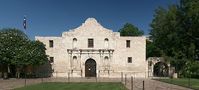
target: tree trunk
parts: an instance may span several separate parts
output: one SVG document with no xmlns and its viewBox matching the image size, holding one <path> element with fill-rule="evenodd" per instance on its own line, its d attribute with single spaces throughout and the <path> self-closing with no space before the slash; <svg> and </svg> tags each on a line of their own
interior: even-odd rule
<svg viewBox="0 0 199 90">
<path fill-rule="evenodd" d="M 8 74 L 9 73 L 5 72 L 3 74 L 3 79 L 8 79 Z"/>
<path fill-rule="evenodd" d="M 1 71 L 0 73 L 0 77 L 1 79 L 3 75 Z"/>
<path fill-rule="evenodd" d="M 3 76 L 3 66 L 4 65 L 0 64 L 0 78 L 4 77 Z"/>
<path fill-rule="evenodd" d="M 2 72 L 3 76 L 3 79 L 8 79 L 8 65 L 5 65 L 4 63 L 3 68 L 3 74 Z"/>
<path fill-rule="evenodd" d="M 16 76 L 15 74 L 16 78 L 20 78 L 21 73 L 22 69 L 22 67 L 16 66 Z"/>
</svg>

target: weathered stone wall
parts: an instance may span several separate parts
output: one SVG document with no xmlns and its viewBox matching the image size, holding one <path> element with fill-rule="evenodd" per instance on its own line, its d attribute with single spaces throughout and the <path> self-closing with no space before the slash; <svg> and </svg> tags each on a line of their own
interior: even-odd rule
<svg viewBox="0 0 199 90">
<path fill-rule="evenodd" d="M 75 77 L 84 77 L 85 75 L 85 63 L 87 59 L 91 58 L 95 60 L 97 64 L 96 70 L 97 76 L 98 77 L 120 77 L 122 72 L 138 76 L 139 77 L 147 77 L 147 69 L 148 71 L 147 62 L 145 57 L 146 47 L 146 42 L 145 37 L 139 36 L 141 37 L 120 37 L 120 34 L 117 32 L 112 32 L 112 30 L 107 29 L 102 26 L 93 18 L 88 18 L 81 26 L 75 29 L 71 30 L 62 33 L 62 37 L 44 37 L 36 36 L 35 38 L 45 44 L 47 49 L 46 52 L 50 57 L 54 57 L 54 62 L 52 65 L 52 69 L 54 69 L 53 77 L 64 77 L 69 75 Z M 94 40 L 94 47 L 92 48 L 88 48 L 88 39 L 91 38 Z M 54 42 L 54 47 L 52 48 L 49 47 L 49 40 L 53 40 Z M 131 45 L 130 48 L 126 48 L 126 40 L 130 40 Z M 128 57 L 132 57 L 132 63 L 128 63 L 127 60 Z M 75 62 L 73 59 L 74 56 L 78 58 Z M 75 37 L 77 41 L 73 42 Z M 107 61 L 104 57 L 108 57 Z M 108 43 L 106 40 L 104 39 L 108 39 Z"/>
</svg>

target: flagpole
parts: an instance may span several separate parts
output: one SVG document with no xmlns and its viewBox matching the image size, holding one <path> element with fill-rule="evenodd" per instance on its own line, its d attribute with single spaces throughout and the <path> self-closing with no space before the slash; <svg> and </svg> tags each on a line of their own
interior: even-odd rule
<svg viewBox="0 0 199 90">
<path fill-rule="evenodd" d="M 26 32 L 26 29 L 24 29 L 24 33 L 28 36 Z"/>
<path fill-rule="evenodd" d="M 24 32 L 27 36 L 26 28 L 27 30 L 27 24 L 26 19 L 26 15 L 24 15 L 23 24 Z"/>
</svg>

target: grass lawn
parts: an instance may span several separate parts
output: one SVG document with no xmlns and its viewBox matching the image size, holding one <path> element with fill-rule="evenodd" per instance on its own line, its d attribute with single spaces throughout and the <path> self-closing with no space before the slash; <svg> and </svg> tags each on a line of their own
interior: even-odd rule
<svg viewBox="0 0 199 90">
<path fill-rule="evenodd" d="M 185 78 L 180 78 L 176 79 L 157 79 L 160 81 L 173 84 L 186 87 L 189 87 L 189 79 Z M 199 79 L 190 79 L 190 88 L 194 89 L 199 90 Z"/>
<path fill-rule="evenodd" d="M 20 88 L 14 89 L 15 90 L 128 90 L 120 83 L 101 83 L 103 82 L 97 83 L 66 83 L 56 82 L 50 83 L 51 82 L 47 83 L 42 83 L 28 86 Z"/>
</svg>

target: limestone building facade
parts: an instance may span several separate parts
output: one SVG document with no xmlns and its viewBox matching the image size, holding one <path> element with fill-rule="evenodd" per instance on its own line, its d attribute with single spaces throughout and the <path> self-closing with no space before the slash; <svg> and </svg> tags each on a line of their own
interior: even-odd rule
<svg viewBox="0 0 199 90">
<path fill-rule="evenodd" d="M 101 25 L 93 18 L 88 18 L 82 25 L 76 28 L 62 33 L 62 36 L 58 37 L 50 36 L 51 37 L 36 36 L 35 39 L 43 42 L 46 46 L 46 52 L 52 65 L 52 71 L 53 69 L 52 77 L 66 77 L 70 75 L 70 77 L 121 77 L 121 73 L 126 74 L 134 75 L 136 77 L 148 77 L 148 64 L 146 60 L 146 38 L 143 36 L 132 37 L 120 36 L 120 32 L 114 32 L 106 28 Z"/>
</svg>

